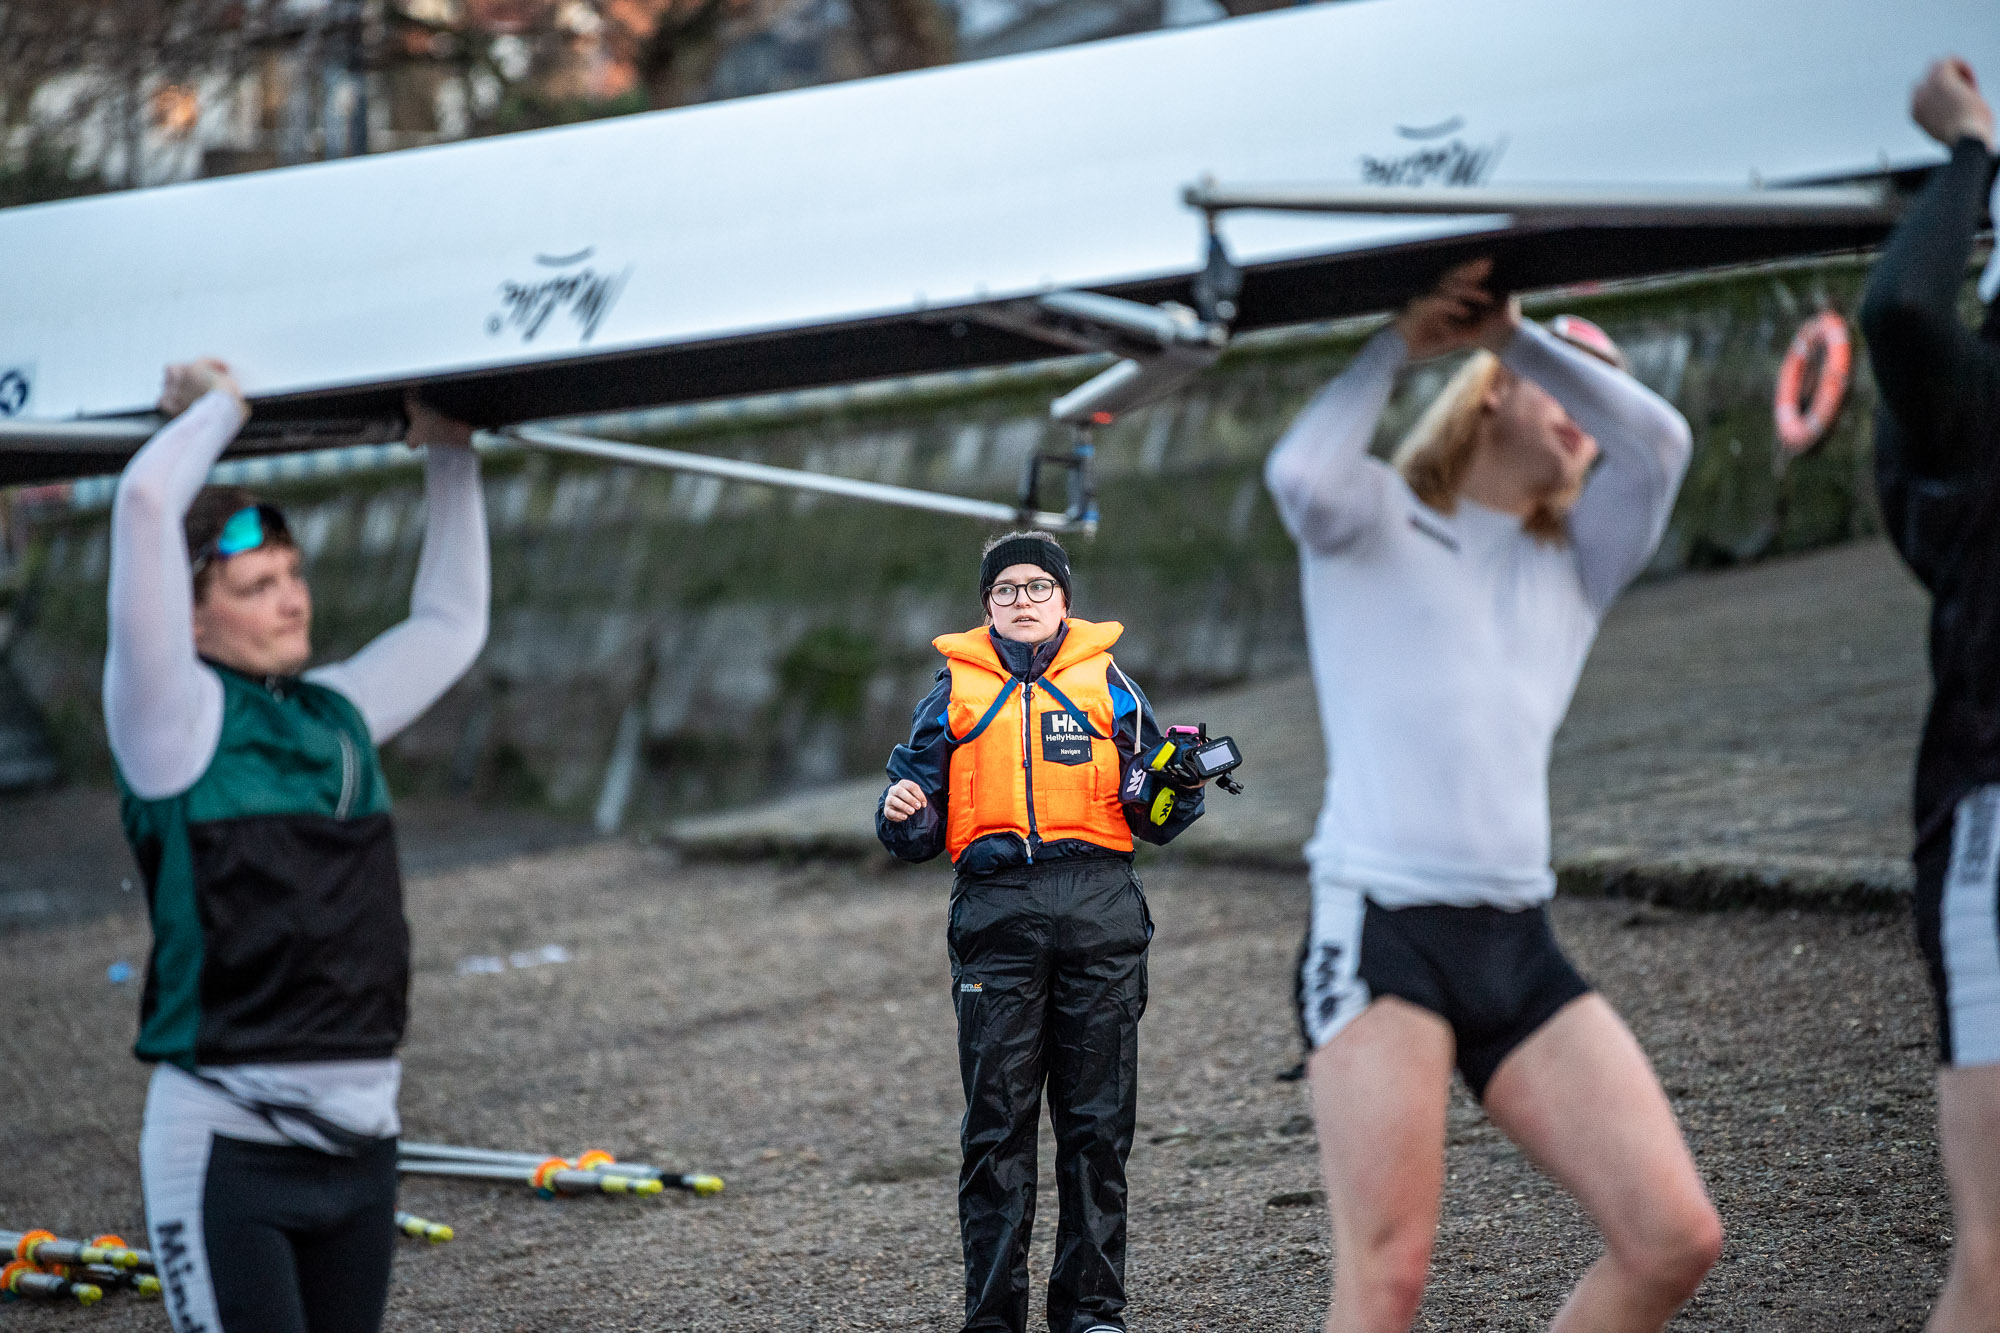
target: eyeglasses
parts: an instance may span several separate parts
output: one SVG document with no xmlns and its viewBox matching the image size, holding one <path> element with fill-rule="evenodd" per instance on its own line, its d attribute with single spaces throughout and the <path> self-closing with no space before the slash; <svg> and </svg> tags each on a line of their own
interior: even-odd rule
<svg viewBox="0 0 2000 1333">
<path fill-rule="evenodd" d="M 199 573 L 211 560 L 232 557 L 258 548 L 268 542 L 289 540 L 289 532 L 282 512 L 272 505 L 260 503 L 237 511 L 228 518 L 216 535 L 197 552 L 191 563 L 192 572 Z"/>
<path fill-rule="evenodd" d="M 994 583 L 989 590 L 989 597 L 995 605 L 1004 606 L 1014 605 L 1021 593 L 1025 592 L 1029 602 L 1039 604 L 1048 602 L 1057 588 L 1055 581 L 1048 579 L 1035 579 L 1024 584 L 1006 583 Z"/>
</svg>

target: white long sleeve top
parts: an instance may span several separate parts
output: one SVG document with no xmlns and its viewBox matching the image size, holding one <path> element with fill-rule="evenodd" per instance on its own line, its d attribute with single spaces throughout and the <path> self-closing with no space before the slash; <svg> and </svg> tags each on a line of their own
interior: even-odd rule
<svg viewBox="0 0 2000 1333">
<path fill-rule="evenodd" d="M 213 465 L 243 423 L 243 411 L 228 394 L 210 392 L 160 430 L 132 459 L 119 481 L 112 512 L 104 707 L 108 739 L 119 773 L 138 797 L 157 800 L 184 792 L 200 778 L 216 754 L 224 718 L 221 680 L 195 653 L 191 568 L 181 523 Z M 485 519 L 476 458 L 469 450 L 433 449 L 426 459 L 427 524 L 408 616 L 346 660 L 312 669 L 305 678 L 338 691 L 355 704 L 377 745 L 398 733 L 440 697 L 475 661 L 487 632 L 490 581 Z M 391 1058 L 202 1068 L 200 1080 L 164 1065 L 156 1074 L 153 1093 L 181 1113 L 204 1115 L 218 1132 L 273 1141 L 315 1142 L 309 1127 L 288 1123 L 282 1131 L 242 1105 L 297 1106 L 360 1134 L 383 1138 L 398 1133 L 399 1060 Z"/>
<path fill-rule="evenodd" d="M 213 391 L 165 426 L 134 456 L 121 477 L 113 505 L 104 708 L 111 751 L 126 782 L 143 799 L 160 799 L 188 789 L 209 765 L 220 737 L 223 695 L 220 679 L 195 655 L 192 578 L 181 522 L 217 458 L 242 425 L 242 411 L 227 394 Z M 469 450 L 436 449 L 426 459 L 427 524 L 407 619 L 379 635 L 350 658 L 310 670 L 305 678 L 339 691 L 356 705 L 378 745 L 393 737 L 429 707 L 470 667 L 484 643 L 488 620 L 489 574 L 485 519 L 476 458 Z"/>
<path fill-rule="evenodd" d="M 1366 452 L 1407 352 L 1399 333 L 1385 329 L 1300 415 L 1267 459 L 1266 482 L 1300 553 L 1304 615 L 1329 766 L 1324 805 L 1306 854 L 1315 880 L 1353 886 L 1385 907 L 1431 904 L 1531 907 L 1553 895 L 1547 775 L 1551 748 L 1604 611 L 1646 564 L 1662 535 L 1691 452 L 1689 426 L 1674 408 L 1635 380 L 1526 322 L 1501 354 L 1504 365 L 1548 391 L 1599 444 L 1603 456 L 1569 516 L 1567 542 L 1551 544 L 1528 535 L 1519 519 L 1461 497 L 1453 514 L 1442 514 L 1419 499 L 1395 470 Z"/>
</svg>

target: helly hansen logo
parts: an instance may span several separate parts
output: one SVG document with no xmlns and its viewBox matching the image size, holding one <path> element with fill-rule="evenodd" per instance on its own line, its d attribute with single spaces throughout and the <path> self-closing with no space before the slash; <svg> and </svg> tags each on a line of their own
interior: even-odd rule
<svg viewBox="0 0 2000 1333">
<path fill-rule="evenodd" d="M 1127 770 L 1121 795 L 1121 800 L 1127 803 L 1139 803 L 1143 801 L 1146 781 L 1149 774 L 1147 769 L 1135 763 Z"/>
<path fill-rule="evenodd" d="M 1994 842 L 2000 829 L 1996 827 L 1996 805 L 2000 805 L 2000 787 L 1989 786 L 1977 790 L 1962 800 L 1955 813 L 1954 847 L 1948 874 L 1950 883 L 1984 892 L 1993 882 L 2000 856 Z"/>
<path fill-rule="evenodd" d="M 1092 739 L 1084 726 L 1066 710 L 1054 710 L 1041 713 L 1041 732 L 1044 762 L 1073 766 L 1088 763 L 1092 756 Z"/>
<path fill-rule="evenodd" d="M 1344 950 L 1341 944 L 1334 942 L 1322 942 L 1317 948 L 1312 968 L 1311 987 L 1316 998 L 1317 1020 L 1320 1025 L 1330 1024 L 1337 1017 L 1341 998 L 1341 961 Z"/>
</svg>

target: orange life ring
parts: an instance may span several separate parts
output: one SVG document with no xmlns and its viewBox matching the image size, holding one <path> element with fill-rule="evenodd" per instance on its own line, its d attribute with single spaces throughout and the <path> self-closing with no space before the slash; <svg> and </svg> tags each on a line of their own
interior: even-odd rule
<svg viewBox="0 0 2000 1333">
<path fill-rule="evenodd" d="M 1774 399 L 1774 421 L 1779 442 L 1788 453 L 1796 455 L 1807 451 L 1827 433 L 1837 416 L 1848 387 L 1852 365 L 1852 344 L 1846 325 L 1838 314 L 1828 309 L 1808 320 L 1798 331 L 1787 350 L 1779 368 Z M 1801 402 L 1802 391 L 1816 367 L 1809 404 Z"/>
</svg>

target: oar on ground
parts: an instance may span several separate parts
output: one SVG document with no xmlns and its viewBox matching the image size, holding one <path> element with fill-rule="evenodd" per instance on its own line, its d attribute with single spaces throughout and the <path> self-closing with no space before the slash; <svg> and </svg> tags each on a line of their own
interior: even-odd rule
<svg viewBox="0 0 2000 1333">
<path fill-rule="evenodd" d="M 130 1269 L 122 1269 L 100 1264 L 86 1264 L 75 1270 L 76 1275 L 107 1290 L 115 1288 L 129 1289 L 141 1298 L 156 1298 L 162 1293 L 159 1279 L 151 1273 Z"/>
<path fill-rule="evenodd" d="M 515 1163 L 486 1163 L 399 1158 L 398 1167 L 404 1173 L 522 1183 L 528 1185 L 547 1199 L 563 1193 L 595 1192 L 647 1196 L 662 1193 L 663 1187 L 661 1180 L 614 1173 L 609 1171 L 575 1169 L 565 1158 L 550 1158 L 532 1166 Z"/>
<path fill-rule="evenodd" d="M 42 1299 L 49 1300 L 72 1299 L 83 1305 L 94 1304 L 103 1297 L 103 1289 L 91 1282 L 81 1282 L 53 1273 L 40 1271 L 23 1259 L 14 1259 L 0 1269 L 0 1297 L 19 1299 Z"/>
<path fill-rule="evenodd" d="M 581 1154 L 567 1164 L 577 1170 L 593 1170 L 634 1179 L 658 1181 L 664 1187 L 686 1190 L 704 1198 L 719 1193 L 725 1188 L 722 1178 L 713 1174 L 672 1172 L 653 1165 L 620 1161 L 604 1150 L 592 1149 Z M 399 1162 L 447 1162 L 514 1167 L 538 1167 L 553 1159 L 541 1155 L 443 1144 L 407 1142 L 399 1144 Z"/>
<path fill-rule="evenodd" d="M 89 1261 L 61 1271 L 63 1275 L 79 1277 L 108 1291 L 115 1289 L 131 1290 L 142 1298 L 157 1298 L 161 1293 L 161 1284 L 153 1271 L 149 1252 L 130 1248 L 121 1236 L 106 1233 L 93 1237 L 87 1248 L 113 1255 L 119 1263 Z"/>
<path fill-rule="evenodd" d="M 105 1236 L 88 1243 L 63 1239 L 46 1230 L 37 1229 L 21 1232 L 0 1230 L 0 1252 L 37 1267 L 72 1264 L 104 1264 L 118 1268 L 138 1268 L 143 1252 L 128 1248 L 117 1236 Z"/>
</svg>

